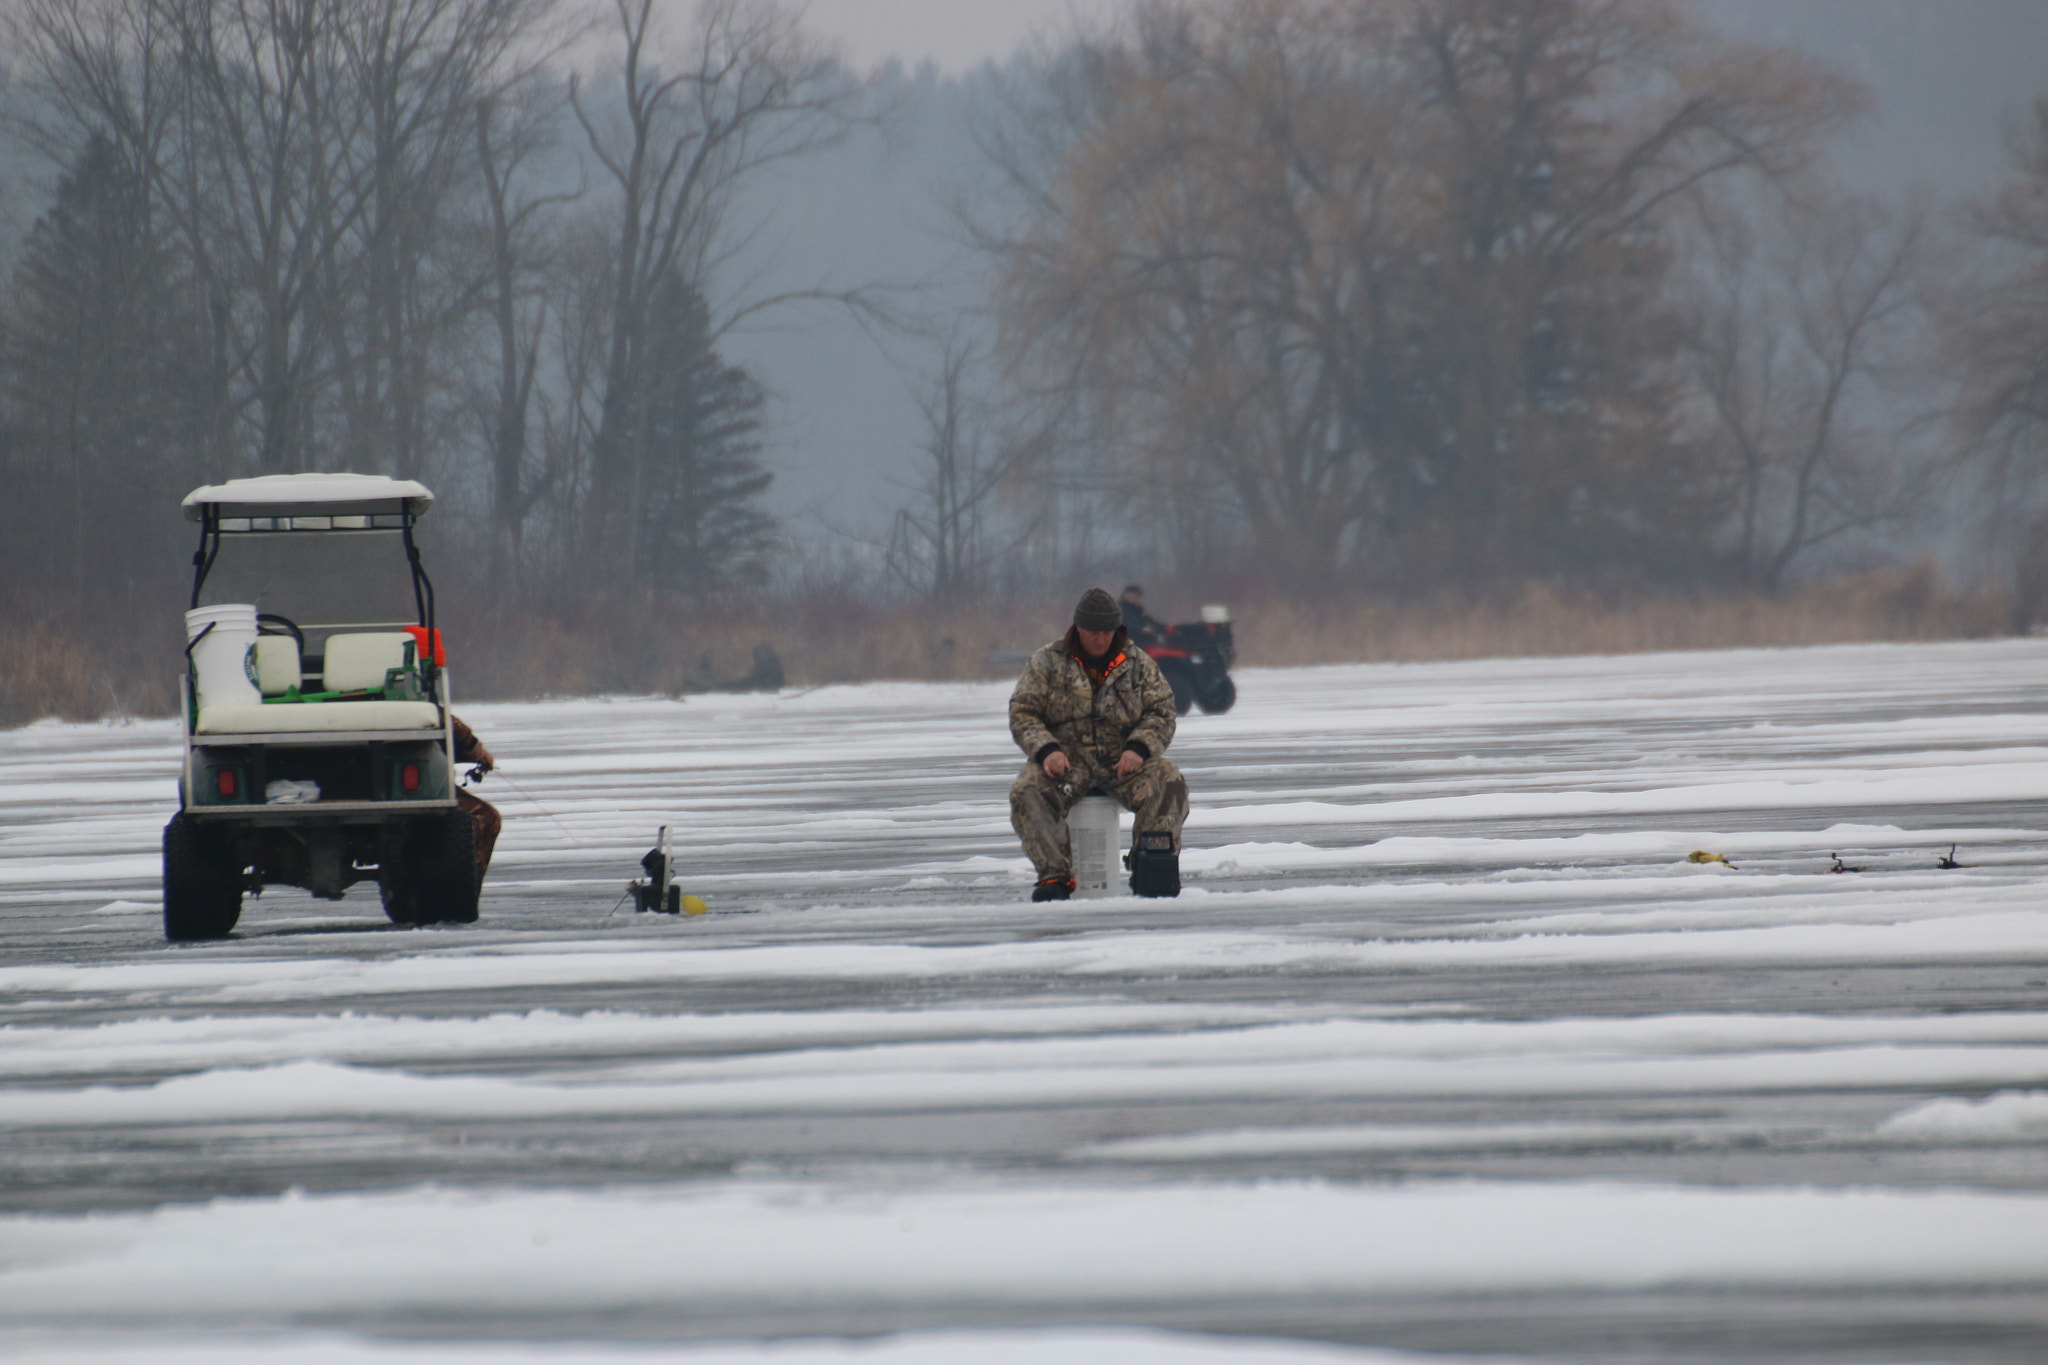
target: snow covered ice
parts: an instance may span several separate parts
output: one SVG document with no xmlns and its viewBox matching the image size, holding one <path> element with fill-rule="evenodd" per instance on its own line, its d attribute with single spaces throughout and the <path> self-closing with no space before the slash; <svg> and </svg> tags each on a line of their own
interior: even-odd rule
<svg viewBox="0 0 2048 1365">
<path fill-rule="evenodd" d="M 156 839 L 175 802 L 172 724 L 35 725 L 0 740 L 0 1355 L 32 1361 L 587 1361 L 1376 1365 L 1423 1360 L 2048 1360 L 2048 641 L 1242 672 L 1235 711 L 1186 717 L 1172 751 L 1195 790 L 1182 898 L 1027 904 L 1030 875 L 1007 825 L 1006 684 L 834 686 L 801 693 L 464 707 L 504 765 L 483 787 L 507 820 L 477 926 L 396 930 L 365 883 L 336 905 L 284 888 L 250 900 L 232 941 L 171 947 L 160 940 Z M 634 914 L 619 898 L 660 823 L 676 827 L 682 884 L 713 907 L 694 920 Z"/>
</svg>

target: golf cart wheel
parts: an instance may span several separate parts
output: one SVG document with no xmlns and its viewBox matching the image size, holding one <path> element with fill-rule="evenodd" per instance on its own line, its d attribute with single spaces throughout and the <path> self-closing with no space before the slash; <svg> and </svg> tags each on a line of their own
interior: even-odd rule
<svg viewBox="0 0 2048 1365">
<path fill-rule="evenodd" d="M 394 923 L 420 925 L 439 922 L 470 923 L 478 918 L 480 889 L 475 868 L 475 826 L 467 812 L 458 810 L 418 820 L 408 832 L 402 853 L 380 871 L 380 889 L 386 914 Z"/>
<path fill-rule="evenodd" d="M 226 937 L 237 924 L 241 906 L 241 870 L 226 844 L 215 831 L 204 829 L 181 811 L 166 825 L 163 836 L 163 916 L 165 937 L 174 942 Z"/>
<path fill-rule="evenodd" d="M 381 867 L 379 875 L 380 898 L 387 917 L 393 924 L 410 925 L 420 922 L 414 917 L 417 900 L 416 889 L 406 877 L 404 869 L 394 861 Z"/>
<path fill-rule="evenodd" d="M 1205 713 L 1226 713 L 1237 699 L 1234 683 L 1227 674 L 1221 674 L 1212 680 L 1196 698 L 1197 703 Z"/>
<path fill-rule="evenodd" d="M 1187 666 L 1178 659 L 1168 659 L 1160 662 L 1159 669 L 1172 690 L 1176 714 L 1185 716 L 1192 707 L 1194 702 L 1194 680 Z"/>
</svg>

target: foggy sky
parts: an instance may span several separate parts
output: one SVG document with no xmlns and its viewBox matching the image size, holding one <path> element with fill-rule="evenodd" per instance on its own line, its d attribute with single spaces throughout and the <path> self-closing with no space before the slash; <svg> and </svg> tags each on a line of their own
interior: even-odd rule
<svg viewBox="0 0 2048 1365">
<path fill-rule="evenodd" d="M 1031 40 L 1063 32 L 1071 13 L 1085 16 L 1121 8 L 1120 0 L 809 0 L 805 11 L 811 28 L 840 42 L 847 58 L 859 67 L 873 67 L 893 58 L 912 68 L 928 60 L 946 74 L 959 74 L 985 61 L 1000 61 Z"/>
</svg>

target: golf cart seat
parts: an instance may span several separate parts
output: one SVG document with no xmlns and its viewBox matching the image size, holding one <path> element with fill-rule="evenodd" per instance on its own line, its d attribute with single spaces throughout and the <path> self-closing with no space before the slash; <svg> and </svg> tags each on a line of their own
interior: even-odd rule
<svg viewBox="0 0 2048 1365">
<path fill-rule="evenodd" d="M 333 635 L 326 641 L 322 689 L 329 692 L 351 692 L 383 689 L 389 670 L 407 668 L 411 663 L 412 637 L 403 632 L 375 632 Z"/>
<path fill-rule="evenodd" d="M 440 708 L 432 702 L 419 701 L 360 700 L 301 704 L 240 704 L 203 707 L 199 713 L 194 733 L 213 735 L 290 734 L 438 729 L 442 726 Z"/>
<path fill-rule="evenodd" d="M 303 678 L 301 657 L 297 641 L 289 636 L 266 635 L 258 637 L 255 647 L 259 691 L 266 697 L 282 696 L 301 686 Z"/>
</svg>

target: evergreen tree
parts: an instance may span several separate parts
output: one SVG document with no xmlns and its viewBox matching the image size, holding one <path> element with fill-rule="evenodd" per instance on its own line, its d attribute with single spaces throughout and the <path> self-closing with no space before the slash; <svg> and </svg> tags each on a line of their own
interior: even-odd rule
<svg viewBox="0 0 2048 1365">
<path fill-rule="evenodd" d="M 132 624 L 163 610 L 176 594 L 166 567 L 179 561 L 184 528 L 170 507 L 204 476 L 204 417 L 207 401 L 205 330 L 179 285 L 175 258 L 153 223 L 147 187 L 107 138 L 90 138 L 59 185 L 54 206 L 33 226 L 14 280 L 0 360 L 0 393 L 4 393 L 6 440 L 0 451 L 0 499 L 34 512 L 7 537 L 7 579 L 49 606 Z"/>
<path fill-rule="evenodd" d="M 707 592 L 755 583 L 764 579 L 777 523 L 758 504 L 774 476 L 759 463 L 764 394 L 744 369 L 726 364 L 711 341 L 707 304 L 699 293 L 672 276 L 659 287 L 650 310 L 648 390 L 640 432 L 645 482 L 638 501 L 643 520 L 635 576 L 643 584 L 691 592 Z"/>
</svg>

